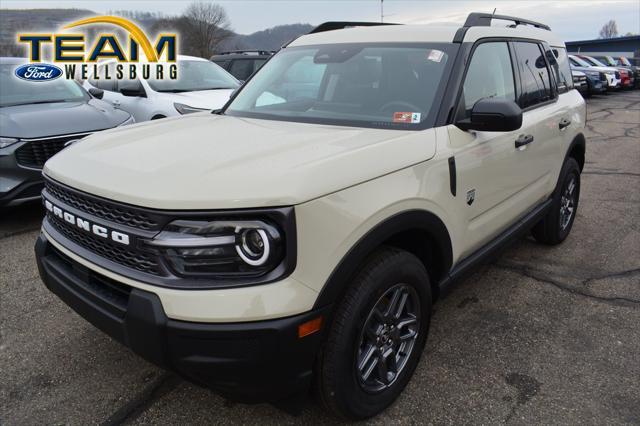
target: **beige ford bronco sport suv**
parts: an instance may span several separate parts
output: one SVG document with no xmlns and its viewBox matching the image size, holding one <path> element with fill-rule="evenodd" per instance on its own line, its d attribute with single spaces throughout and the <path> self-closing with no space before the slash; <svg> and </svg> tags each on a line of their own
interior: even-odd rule
<svg viewBox="0 0 640 426">
<path fill-rule="evenodd" d="M 312 385 L 329 410 L 351 419 L 369 418 L 389 406 L 407 385 L 419 361 L 427 337 L 433 302 L 456 280 L 505 243 L 529 230 L 540 243 L 559 244 L 569 235 L 578 205 L 581 171 L 585 161 L 585 103 L 573 86 L 565 46 L 545 25 L 519 18 L 473 13 L 461 28 L 328 22 L 287 45 L 263 66 L 221 110 L 98 132 L 46 162 L 43 201 L 47 211 L 36 249 L 40 273 L 46 286 L 88 321 L 148 360 L 234 400 L 280 403 L 307 393 Z"/>
</svg>

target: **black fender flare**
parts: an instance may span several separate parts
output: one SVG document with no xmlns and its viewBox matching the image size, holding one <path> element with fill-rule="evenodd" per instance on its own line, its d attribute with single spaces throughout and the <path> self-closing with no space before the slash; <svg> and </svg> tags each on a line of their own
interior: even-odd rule
<svg viewBox="0 0 640 426">
<path fill-rule="evenodd" d="M 347 253 L 334 269 L 322 289 L 313 308 L 323 307 L 332 304 L 339 299 L 345 290 L 349 282 L 354 276 L 367 258 L 374 250 L 392 237 L 403 232 L 414 230 L 426 233 L 435 245 L 439 255 L 440 264 L 437 269 L 440 273 L 430 278 L 437 284 L 448 275 L 452 265 L 452 244 L 447 228 L 439 217 L 427 210 L 408 210 L 389 217 L 366 233 Z"/>
<path fill-rule="evenodd" d="M 574 150 L 574 149 L 578 148 L 583 158 L 577 160 L 580 166 L 580 171 L 582 171 L 584 167 L 586 156 L 586 139 L 583 133 L 579 132 L 573 139 L 571 143 L 565 153 L 564 161 L 566 161 L 571 154 Z"/>
</svg>

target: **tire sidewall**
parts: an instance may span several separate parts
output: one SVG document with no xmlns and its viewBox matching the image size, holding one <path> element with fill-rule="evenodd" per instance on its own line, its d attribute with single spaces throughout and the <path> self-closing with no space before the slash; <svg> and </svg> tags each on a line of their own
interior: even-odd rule
<svg viewBox="0 0 640 426">
<path fill-rule="evenodd" d="M 418 259 L 408 253 L 403 253 L 402 267 L 375 268 L 366 280 L 369 287 L 358 293 L 359 302 L 356 310 L 348 314 L 348 326 L 344 329 L 334 353 L 338 377 L 335 388 L 335 402 L 340 406 L 340 411 L 352 418 L 366 418 L 376 414 L 391 404 L 403 390 L 411 378 L 419 360 L 427 337 L 431 312 L 431 297 L 427 272 Z M 362 388 L 356 375 L 355 359 L 360 340 L 361 332 L 370 312 L 385 292 L 396 284 L 407 284 L 415 289 L 420 303 L 420 329 L 412 353 L 400 375 L 390 387 L 378 393 L 369 393 Z"/>
<path fill-rule="evenodd" d="M 555 212 L 554 219 L 555 224 L 559 241 L 563 241 L 566 239 L 570 232 L 577 215 L 579 203 L 581 185 L 580 178 L 580 171 L 578 163 L 573 158 L 569 158 L 565 163 L 563 167 L 562 174 L 561 184 L 557 191 L 553 208 Z M 574 211 L 572 216 L 566 228 L 562 229 L 560 222 L 560 210 L 562 194 L 563 194 L 566 186 L 572 177 L 575 177 L 576 187 Z"/>
</svg>

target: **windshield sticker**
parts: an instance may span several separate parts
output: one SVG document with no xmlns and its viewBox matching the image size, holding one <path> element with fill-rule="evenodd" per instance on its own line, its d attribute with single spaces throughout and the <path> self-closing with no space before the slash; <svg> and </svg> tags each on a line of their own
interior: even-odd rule
<svg viewBox="0 0 640 426">
<path fill-rule="evenodd" d="M 429 54 L 427 59 L 437 63 L 441 62 L 442 59 L 444 55 L 444 52 L 439 50 L 431 50 Z"/>
<path fill-rule="evenodd" d="M 412 123 L 410 124 L 420 123 L 421 119 L 421 113 L 417 112 L 394 112 L 393 117 L 393 122 L 396 123 Z"/>
</svg>

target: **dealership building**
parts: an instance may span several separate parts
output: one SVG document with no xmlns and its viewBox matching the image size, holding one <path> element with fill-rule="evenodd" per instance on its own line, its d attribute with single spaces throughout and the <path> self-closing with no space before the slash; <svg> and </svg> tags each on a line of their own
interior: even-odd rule
<svg viewBox="0 0 640 426">
<path fill-rule="evenodd" d="M 571 53 L 580 53 L 588 55 L 602 55 L 621 56 L 625 56 L 629 58 L 640 58 L 640 35 L 635 35 L 606 39 L 600 39 L 576 41 L 572 41 L 566 42 L 567 49 Z"/>
</svg>

